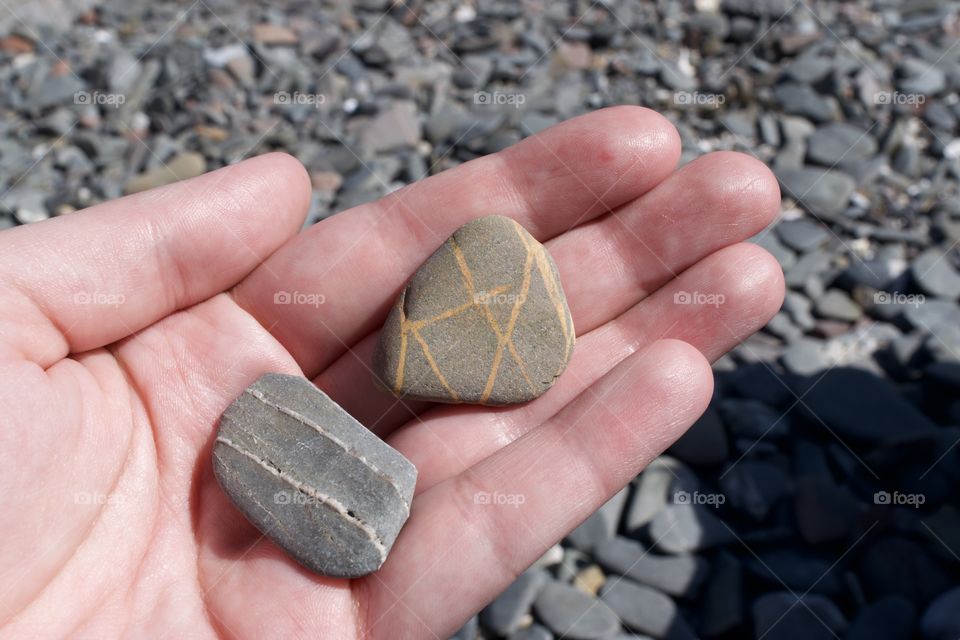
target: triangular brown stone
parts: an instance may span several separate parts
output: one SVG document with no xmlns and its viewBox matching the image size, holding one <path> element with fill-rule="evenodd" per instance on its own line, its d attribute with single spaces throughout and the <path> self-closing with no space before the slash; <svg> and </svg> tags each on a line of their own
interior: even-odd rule
<svg viewBox="0 0 960 640">
<path fill-rule="evenodd" d="M 416 272 L 401 293 L 385 324 L 374 357 L 374 370 L 382 384 L 399 396 L 440 402 L 500 405 L 530 401 L 549 389 L 568 364 L 576 339 L 573 324 L 555 265 L 545 248 L 514 220 L 499 215 L 476 219 L 457 230 Z"/>
</svg>

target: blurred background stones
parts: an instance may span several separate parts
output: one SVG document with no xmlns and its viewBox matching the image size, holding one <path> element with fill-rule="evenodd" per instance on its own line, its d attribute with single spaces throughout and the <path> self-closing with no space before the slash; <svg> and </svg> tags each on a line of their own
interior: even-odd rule
<svg viewBox="0 0 960 640">
<path fill-rule="evenodd" d="M 765 329 L 716 363 L 715 402 L 687 436 L 461 630 L 459 638 L 637 638 L 958 638 L 960 427 L 960 198 L 960 2 L 939 0 L 819 2 L 781 0 L 425 1 L 364 0 L 351 3 L 149 2 L 134 0 L 74 3 L 7 1 L 0 13 L 0 229 L 29 223 L 191 176 L 276 148 L 294 154 L 308 168 L 315 192 L 307 225 L 473 158 L 497 151 L 572 116 L 614 104 L 639 104 L 660 110 L 677 125 L 684 143 L 683 163 L 712 150 L 742 150 L 772 166 L 782 186 L 783 206 L 779 221 L 752 240 L 777 256 L 789 291 L 781 311 Z"/>
</svg>

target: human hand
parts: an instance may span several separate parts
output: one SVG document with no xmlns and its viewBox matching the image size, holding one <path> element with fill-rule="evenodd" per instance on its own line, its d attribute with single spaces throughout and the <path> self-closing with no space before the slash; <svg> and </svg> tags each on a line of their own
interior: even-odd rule
<svg viewBox="0 0 960 640">
<path fill-rule="evenodd" d="M 673 126 L 651 110 L 618 106 L 568 121 L 497 154 L 476 160 L 324 221 L 297 235 L 311 196 L 307 175 L 294 159 L 274 153 L 197 178 L 49 221 L 0 232 L 0 420 L 6 461 L 1 470 L 0 629 L 5 637 L 202 637 L 445 638 L 684 432 L 706 407 L 713 388 L 709 363 L 767 322 L 783 300 L 782 273 L 773 258 L 753 244 L 738 244 L 767 225 L 780 207 L 777 183 L 765 166 L 744 155 L 716 152 L 675 170 L 680 144 Z M 547 245 L 558 266 L 579 336 L 574 358 L 552 390 L 529 404 L 503 408 L 403 403 L 377 389 L 368 366 L 378 330 L 404 281 L 447 236 L 469 219 L 490 214 L 511 215 Z M 417 465 L 420 474 L 412 514 L 381 571 L 356 581 L 318 577 L 293 562 L 242 517 L 217 486 L 209 460 L 218 416 L 243 388 L 266 371 L 303 374 Z M 479 492 L 513 496 L 520 506 L 475 504 Z M 275 304 L 278 292 L 299 292 L 317 304 Z M 716 304 L 683 304 L 685 291 L 711 294 Z"/>
</svg>

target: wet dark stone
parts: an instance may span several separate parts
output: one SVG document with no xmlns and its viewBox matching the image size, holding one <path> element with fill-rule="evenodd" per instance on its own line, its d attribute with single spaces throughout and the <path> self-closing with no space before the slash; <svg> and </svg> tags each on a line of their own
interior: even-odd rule
<svg viewBox="0 0 960 640">
<path fill-rule="evenodd" d="M 805 398 L 803 411 L 809 414 L 813 424 L 819 426 L 822 421 L 841 437 L 860 442 L 875 443 L 894 438 L 935 430 L 936 426 L 931 421 L 900 395 L 891 383 L 868 372 L 857 369 L 838 368 L 829 371 L 821 377 L 811 377 L 796 385 L 798 394 Z"/>
</svg>

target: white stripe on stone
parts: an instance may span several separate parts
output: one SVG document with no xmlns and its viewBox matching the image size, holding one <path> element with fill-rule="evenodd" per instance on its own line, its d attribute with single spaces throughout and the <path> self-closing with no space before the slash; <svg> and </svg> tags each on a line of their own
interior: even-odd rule
<svg viewBox="0 0 960 640">
<path fill-rule="evenodd" d="M 271 400 L 264 394 L 258 390 L 247 388 L 244 392 L 256 398 L 268 406 L 271 407 L 313 429 L 342 448 L 346 454 L 360 461 L 377 475 L 386 480 L 394 489 L 409 514 L 411 505 L 404 499 L 400 489 L 390 476 L 383 472 L 375 465 L 367 460 L 364 456 L 356 454 L 347 444 L 332 434 L 324 430 L 320 425 L 301 414 L 289 408 L 282 406 Z"/>
<path fill-rule="evenodd" d="M 223 436 L 217 436 L 216 441 L 227 446 L 253 461 L 273 475 L 288 483 L 297 490 L 302 492 L 336 511 L 346 520 L 360 529 L 367 535 L 381 557 L 381 562 L 386 561 L 387 551 L 376 531 L 364 522 L 349 513 L 347 507 L 333 497 L 326 495 L 307 485 L 300 482 L 286 474 L 252 452 L 248 451 L 231 440 Z"/>
</svg>

